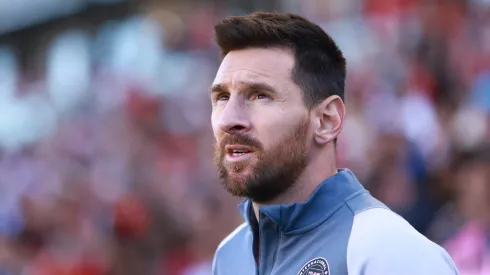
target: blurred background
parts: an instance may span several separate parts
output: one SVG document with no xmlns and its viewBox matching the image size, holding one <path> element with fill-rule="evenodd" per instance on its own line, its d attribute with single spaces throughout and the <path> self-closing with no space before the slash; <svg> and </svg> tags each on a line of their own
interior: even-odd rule
<svg viewBox="0 0 490 275">
<path fill-rule="evenodd" d="M 213 24 L 224 16 L 271 10 L 296 12 L 319 24 L 336 40 L 348 59 L 347 100 L 348 116 L 337 147 L 340 166 L 350 168 L 374 195 L 408 220 L 416 229 L 447 249 L 463 274 L 490 274 L 490 1 L 483 0 L 169 0 L 0 0 L 0 275 L 82 275 L 131 274 L 210 275 L 213 254 L 220 240 L 242 222 L 236 207 L 239 200 L 230 196 L 219 187 L 211 160 L 213 139 L 210 124 L 210 102 L 207 92 L 220 61 L 217 47 L 213 43 Z"/>
</svg>

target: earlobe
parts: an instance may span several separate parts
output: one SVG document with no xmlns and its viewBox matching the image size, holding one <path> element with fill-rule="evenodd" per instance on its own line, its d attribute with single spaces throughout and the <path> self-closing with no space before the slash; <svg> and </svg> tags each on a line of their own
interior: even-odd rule
<svg viewBox="0 0 490 275">
<path fill-rule="evenodd" d="M 319 104 L 316 109 L 316 114 L 319 122 L 314 134 L 315 140 L 319 145 L 323 145 L 328 143 L 332 141 L 339 136 L 342 129 L 345 113 L 345 106 L 341 98 L 335 95 L 329 97 Z"/>
</svg>

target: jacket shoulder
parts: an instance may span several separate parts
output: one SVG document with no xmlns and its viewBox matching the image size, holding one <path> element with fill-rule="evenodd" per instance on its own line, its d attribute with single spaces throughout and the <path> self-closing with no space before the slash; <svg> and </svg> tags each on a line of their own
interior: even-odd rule
<svg viewBox="0 0 490 275">
<path fill-rule="evenodd" d="M 379 208 L 377 207 L 358 212 L 354 217 L 351 233 L 348 245 L 347 258 L 349 274 L 419 274 L 423 275 L 436 274 L 457 274 L 456 268 L 447 252 L 441 247 L 434 243 L 414 229 L 409 223 L 400 216 L 387 208 Z"/>
<path fill-rule="evenodd" d="M 215 253 L 213 263 L 213 274 L 220 274 L 219 270 L 223 269 L 222 268 L 222 263 L 226 263 L 230 261 L 233 256 L 239 251 L 247 251 L 243 248 L 246 248 L 248 244 L 248 240 L 252 233 L 247 223 L 243 223 L 234 230 L 225 238 L 221 242 L 218 246 Z"/>
<path fill-rule="evenodd" d="M 246 233 L 249 231 L 249 227 L 247 223 L 243 223 L 236 228 L 226 237 L 222 240 L 218 246 L 217 251 L 219 251 L 223 249 L 227 249 L 224 247 L 233 246 L 233 243 L 241 239 L 245 238 Z"/>
</svg>

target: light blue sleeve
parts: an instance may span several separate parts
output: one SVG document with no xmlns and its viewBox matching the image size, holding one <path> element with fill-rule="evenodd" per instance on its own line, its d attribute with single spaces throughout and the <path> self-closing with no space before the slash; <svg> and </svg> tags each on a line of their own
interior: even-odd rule
<svg viewBox="0 0 490 275">
<path fill-rule="evenodd" d="M 217 275 L 219 274 L 217 266 L 217 262 L 218 258 L 217 257 L 217 253 L 216 253 L 213 260 L 212 267 L 212 273 L 213 275 Z"/>
<path fill-rule="evenodd" d="M 348 275 L 377 275 L 386 274 L 409 275 L 457 275 L 459 274 L 453 261 L 445 250 L 425 237 L 414 229 L 411 225 L 402 218 L 390 210 L 381 208 L 373 208 L 362 212 L 355 215 L 347 250 Z"/>
<path fill-rule="evenodd" d="M 232 255 L 234 255 L 230 252 L 231 253 L 226 253 L 226 248 L 231 249 L 233 252 L 233 246 L 232 248 L 228 247 L 231 245 L 231 241 L 241 232 L 245 229 L 246 229 L 248 224 L 244 223 L 240 225 L 224 239 L 222 241 L 219 245 L 215 253 L 212 265 L 212 274 L 215 275 L 225 274 L 228 272 L 224 271 L 223 272 L 223 268 L 222 264 L 223 265 L 229 264 L 226 262 L 228 262 L 226 258 L 223 260 L 222 258 L 227 256 L 227 254 Z"/>
</svg>

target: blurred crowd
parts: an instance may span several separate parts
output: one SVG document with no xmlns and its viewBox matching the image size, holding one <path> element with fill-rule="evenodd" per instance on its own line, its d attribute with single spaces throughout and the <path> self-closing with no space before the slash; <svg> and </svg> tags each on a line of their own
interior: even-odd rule
<svg viewBox="0 0 490 275">
<path fill-rule="evenodd" d="M 94 28 L 79 20 L 65 28 L 54 30 L 38 45 L 32 45 L 29 74 L 22 66 L 15 47 L 0 44 L 0 275 L 78 275 L 133 274 L 210 275 L 213 253 L 221 239 L 242 221 L 236 208 L 239 199 L 230 197 L 218 184 L 212 162 L 213 138 L 210 126 L 210 104 L 208 90 L 219 63 L 218 49 L 213 43 L 213 24 L 224 15 L 242 13 L 246 11 L 194 5 L 178 13 L 155 5 L 143 8 L 123 19 L 109 21 Z M 346 92 L 347 116 L 338 145 L 338 160 L 341 167 L 349 167 L 375 196 L 405 218 L 419 231 L 446 248 L 463 274 L 482 275 L 490 272 L 490 0 L 328 0 L 303 0 L 299 1 L 276 1 L 276 10 L 297 12 L 320 24 L 339 44 L 349 61 Z"/>
</svg>

